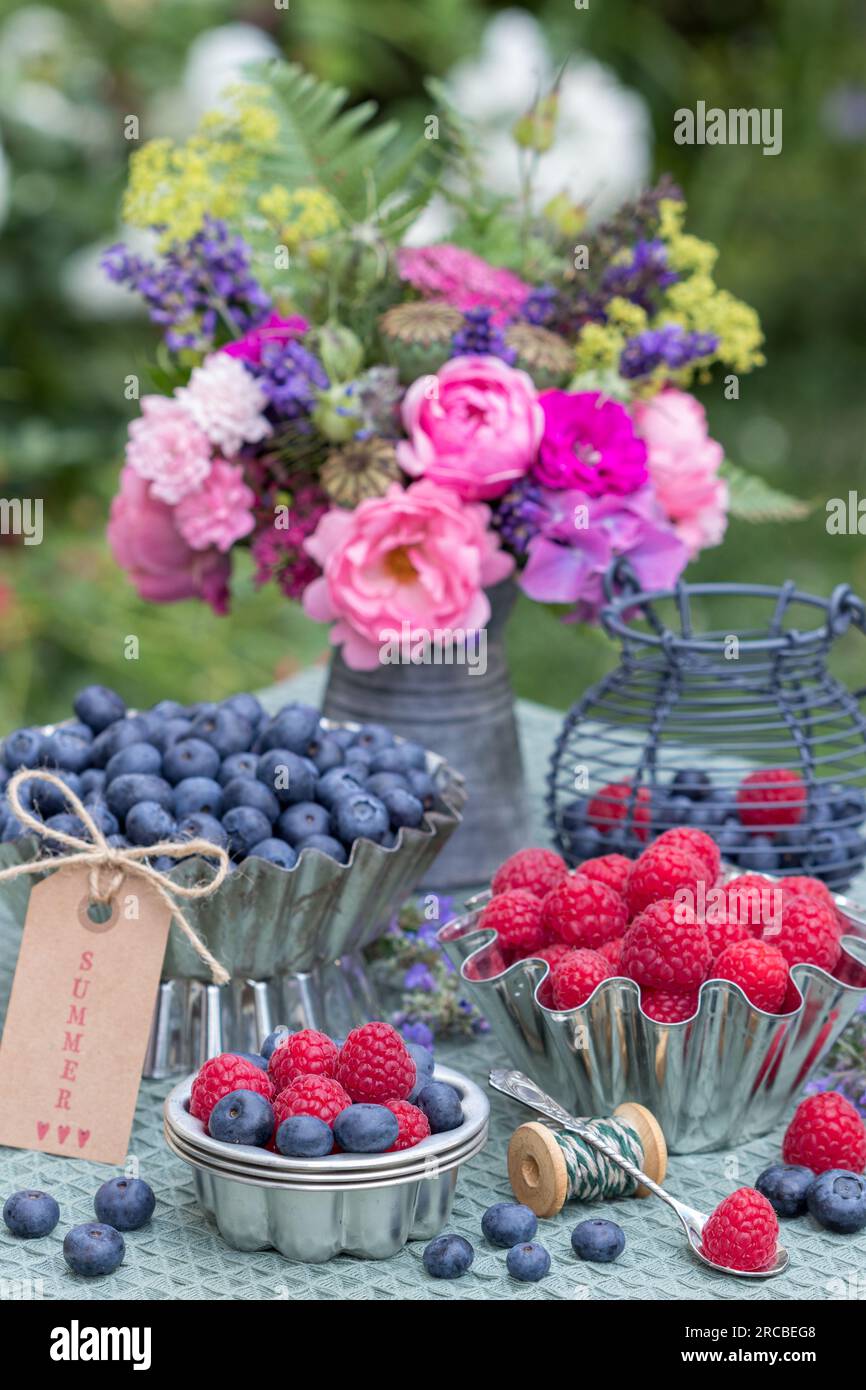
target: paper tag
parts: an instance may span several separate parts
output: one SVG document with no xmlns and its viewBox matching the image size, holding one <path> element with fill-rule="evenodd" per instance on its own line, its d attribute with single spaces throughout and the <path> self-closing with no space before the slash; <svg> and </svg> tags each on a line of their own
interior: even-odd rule
<svg viewBox="0 0 866 1390">
<path fill-rule="evenodd" d="M 117 1165 L 126 1157 L 141 1074 L 171 916 L 170 910 L 148 882 L 136 876 L 124 879 L 113 902 L 110 917 L 101 924 L 90 917 L 89 868 L 73 866 L 61 868 L 34 886 L 30 898 L 0 1051 L 0 1144 L 57 1154 L 65 1154 Z"/>
</svg>

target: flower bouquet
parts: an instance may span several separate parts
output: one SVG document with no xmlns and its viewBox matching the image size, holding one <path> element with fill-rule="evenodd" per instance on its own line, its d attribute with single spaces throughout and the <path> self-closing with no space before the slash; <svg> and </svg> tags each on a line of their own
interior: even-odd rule
<svg viewBox="0 0 866 1390">
<path fill-rule="evenodd" d="M 413 147 L 390 125 L 371 125 L 368 105 L 344 110 L 345 95 L 292 66 L 271 63 L 181 145 L 155 139 L 133 154 L 123 216 L 154 239 L 150 254 L 117 244 L 104 257 L 109 276 L 140 294 L 161 334 L 152 391 L 141 397 L 107 531 L 111 550 L 143 598 L 157 603 L 196 597 L 225 613 L 235 555 L 249 550 L 257 586 L 273 583 L 331 630 L 336 676 L 348 682 L 324 707 L 338 718 L 379 716 L 414 738 L 422 732 L 408 705 L 381 704 L 421 664 L 424 696 L 449 703 L 452 729 L 473 674 L 508 685 L 501 651 L 477 648 L 491 618 L 491 596 L 514 582 L 533 600 L 560 606 L 567 620 L 594 621 L 602 601 L 602 577 L 614 557 L 626 555 L 644 588 L 668 587 L 704 547 L 718 544 L 741 494 L 759 511 L 783 514 L 789 500 L 726 466 L 691 387 L 720 366 L 731 394 L 740 374 L 761 363 L 762 334 L 755 311 L 714 284 L 715 247 L 684 231 L 685 202 L 676 186 L 664 179 L 601 225 L 562 197 L 534 211 L 531 174 L 557 116 L 555 89 L 514 127 L 515 156 L 525 169 L 524 195 L 513 205 L 485 191 L 473 134 L 447 103 Z M 412 245 L 414 225 L 436 189 L 451 205 L 452 230 L 446 243 Z M 501 722 L 483 756 L 488 789 L 494 761 L 508 768 L 514 732 L 475 699 L 465 725 Z M 469 738 L 456 750 L 444 727 L 422 739 L 474 776 Z M 488 829 L 500 858 L 512 837 L 492 811 Z M 446 667 L 450 686 L 436 686 L 431 670 Z"/>
</svg>

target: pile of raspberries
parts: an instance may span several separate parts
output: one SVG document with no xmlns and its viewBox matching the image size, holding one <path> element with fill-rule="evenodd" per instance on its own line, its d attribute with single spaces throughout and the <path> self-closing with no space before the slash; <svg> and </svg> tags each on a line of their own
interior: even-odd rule
<svg viewBox="0 0 866 1390">
<path fill-rule="evenodd" d="M 634 862 L 617 852 L 586 860 L 573 873 L 555 852 L 541 848 L 518 851 L 497 870 L 492 883 L 492 898 L 481 913 L 480 926 L 496 930 L 496 940 L 473 964 L 477 977 L 492 978 L 518 959 L 544 959 L 551 968 L 539 991 L 543 1005 L 564 1011 L 584 1004 L 604 980 L 625 976 L 640 985 L 642 1012 L 660 1023 L 681 1023 L 697 1013 L 699 988 L 706 979 L 722 979 L 738 985 L 753 1006 L 774 1016 L 797 1010 L 802 996 L 790 976 L 790 966 L 808 962 L 832 973 L 840 957 L 842 923 L 826 885 L 805 875 L 774 881 L 749 873 L 720 884 L 720 850 L 709 834 L 686 826 L 664 831 Z"/>
</svg>

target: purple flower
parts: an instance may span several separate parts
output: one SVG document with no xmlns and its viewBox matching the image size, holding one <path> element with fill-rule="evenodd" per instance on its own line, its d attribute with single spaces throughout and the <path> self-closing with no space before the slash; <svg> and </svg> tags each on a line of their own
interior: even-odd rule
<svg viewBox="0 0 866 1390">
<path fill-rule="evenodd" d="M 465 310 L 463 326 L 455 332 L 452 339 L 451 356 L 494 355 L 512 366 L 516 360 L 516 350 L 507 346 L 501 329 L 494 320 L 493 312 L 490 308 L 480 307 Z"/>
<path fill-rule="evenodd" d="M 247 364 L 258 379 L 268 401 L 271 414 L 280 419 L 293 420 L 311 413 L 316 401 L 317 392 L 329 388 L 329 379 L 322 364 L 315 355 L 296 341 L 271 341 L 263 344 L 259 364 Z"/>
<path fill-rule="evenodd" d="M 419 1019 L 412 1019 L 405 1015 L 399 1016 L 402 1020 L 400 1024 L 395 1023 L 406 1042 L 416 1044 L 431 1050 L 434 1042 L 434 1033 L 428 1025 Z"/>
<path fill-rule="evenodd" d="M 651 313 L 657 293 L 680 279 L 678 273 L 669 268 L 667 261 L 667 248 L 660 239 L 640 239 L 634 246 L 631 259 L 608 266 L 602 277 L 602 290 L 608 297 L 619 296 L 628 299 Z"/>
<path fill-rule="evenodd" d="M 435 988 L 435 981 L 431 972 L 427 965 L 422 962 L 417 962 L 408 968 L 404 976 L 404 986 L 406 990 L 420 990 L 426 992 L 432 992 Z"/>
<path fill-rule="evenodd" d="M 552 285 L 546 284 L 533 289 L 527 297 L 520 311 L 520 317 L 534 326 L 547 326 L 553 318 L 557 296 L 557 291 Z"/>
<path fill-rule="evenodd" d="M 694 361 L 711 356 L 718 348 L 718 338 L 714 334 L 695 332 L 690 333 L 677 324 L 668 324 L 658 329 L 647 330 L 628 340 L 620 356 L 619 374 L 628 380 L 647 375 L 662 364 L 676 371 Z"/>
</svg>

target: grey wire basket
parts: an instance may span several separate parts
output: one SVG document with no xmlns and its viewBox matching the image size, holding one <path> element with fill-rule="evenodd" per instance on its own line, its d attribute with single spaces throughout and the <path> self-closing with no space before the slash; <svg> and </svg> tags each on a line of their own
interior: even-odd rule
<svg viewBox="0 0 866 1390">
<path fill-rule="evenodd" d="M 604 628 L 622 646 L 619 666 L 584 695 L 566 717 L 551 757 L 547 794 L 548 822 L 558 847 L 570 864 L 615 850 L 633 857 L 656 835 L 673 825 L 692 824 L 714 835 L 725 858 L 743 870 L 781 874 L 812 874 L 841 892 L 862 867 L 866 850 L 862 829 L 866 814 L 866 715 L 861 705 L 866 690 L 848 690 L 827 668 L 832 646 L 850 629 L 866 632 L 866 606 L 845 584 L 825 599 L 799 590 L 792 581 L 778 587 L 736 583 L 679 584 L 671 590 L 643 591 L 628 563 L 620 559 L 605 576 Z M 780 769 L 789 781 L 775 782 Z"/>
</svg>

